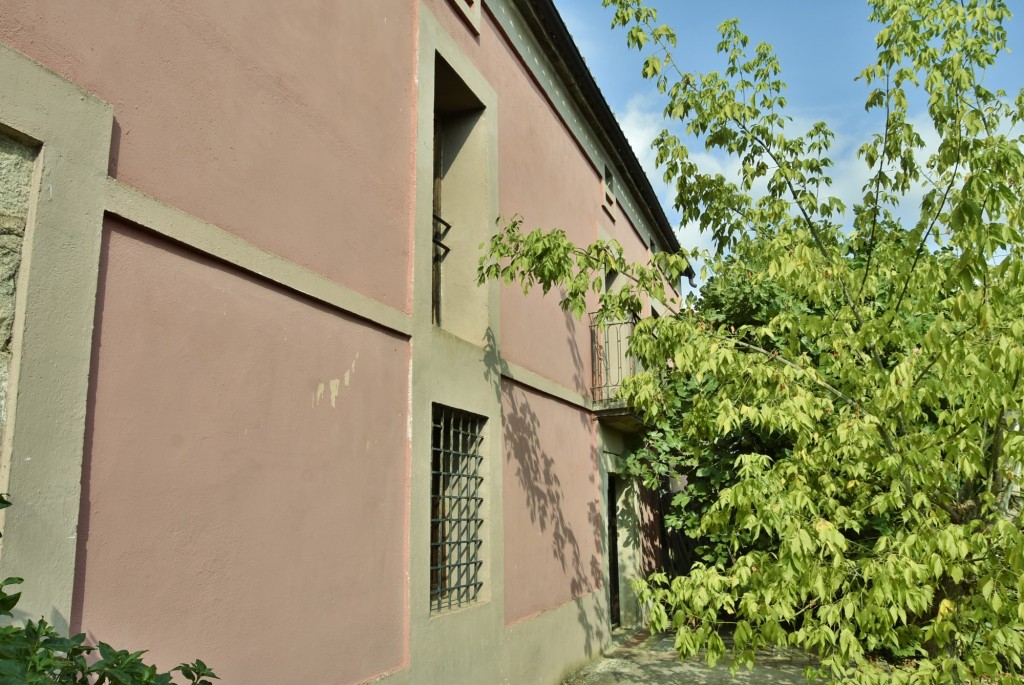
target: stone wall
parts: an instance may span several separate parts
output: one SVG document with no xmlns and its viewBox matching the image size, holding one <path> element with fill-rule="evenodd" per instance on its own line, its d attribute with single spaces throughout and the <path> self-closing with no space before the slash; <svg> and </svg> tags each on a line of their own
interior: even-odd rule
<svg viewBox="0 0 1024 685">
<path fill-rule="evenodd" d="M 36 150 L 0 133 L 0 435 L 6 426 L 8 381 L 10 369 L 11 347 L 15 309 L 15 292 L 27 220 L 32 174 Z"/>
</svg>

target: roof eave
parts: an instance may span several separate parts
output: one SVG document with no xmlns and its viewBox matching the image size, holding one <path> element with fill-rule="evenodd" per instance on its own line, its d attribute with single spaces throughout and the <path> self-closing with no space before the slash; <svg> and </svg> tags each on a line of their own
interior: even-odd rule
<svg viewBox="0 0 1024 685">
<path fill-rule="evenodd" d="M 590 119 L 596 133 L 603 138 L 602 143 L 614 155 L 620 167 L 627 172 L 624 181 L 640 201 L 665 250 L 678 251 L 680 246 L 672 226 L 644 170 L 580 52 L 552 0 L 514 0 L 547 53 L 548 57 L 567 85 L 581 112 Z"/>
</svg>

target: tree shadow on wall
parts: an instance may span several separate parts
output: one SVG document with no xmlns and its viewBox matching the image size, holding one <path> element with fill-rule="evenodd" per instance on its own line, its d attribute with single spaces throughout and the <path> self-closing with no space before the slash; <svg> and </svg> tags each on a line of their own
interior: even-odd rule
<svg viewBox="0 0 1024 685">
<path fill-rule="evenodd" d="M 550 540 L 550 550 L 568 580 L 569 596 L 577 607 L 578 619 L 584 633 L 584 651 L 589 656 L 602 649 L 607 629 L 603 621 L 595 618 L 606 616 L 603 595 L 598 592 L 602 586 L 601 539 L 603 522 L 597 498 L 596 446 L 589 447 L 594 468 L 578 476 L 586 479 L 593 494 L 587 502 L 586 526 L 570 521 L 566 514 L 583 503 L 568 500 L 554 457 L 545 450 L 538 437 L 542 419 L 516 390 L 517 386 L 510 384 L 504 390 L 507 410 L 504 417 L 503 432 L 506 459 L 513 468 L 516 480 L 525 497 L 531 523 L 540 533 Z M 587 611 L 584 597 L 596 592 L 596 614 Z M 589 424 L 589 417 L 581 414 L 580 420 Z"/>
<path fill-rule="evenodd" d="M 664 572 L 672 576 L 686 575 L 697 558 L 696 550 L 701 541 L 688 537 L 683 530 L 670 529 L 664 519 L 672 513 L 672 493 L 665 484 L 660 490 L 648 489 L 639 479 L 629 478 L 620 480 L 623 489 L 617 505 L 619 524 L 619 539 L 622 547 L 637 551 L 641 562 L 639 570 L 641 578 L 656 572 Z"/>
<path fill-rule="evenodd" d="M 566 340 L 570 355 L 573 372 L 573 386 L 577 392 L 589 398 L 591 391 L 590 374 L 586 373 L 585 363 L 576 339 L 576 333 L 577 319 L 569 312 L 564 310 L 563 314 L 565 322 Z"/>
<path fill-rule="evenodd" d="M 635 482 L 636 499 L 639 540 L 639 550 L 641 554 L 641 572 L 645 577 L 652 573 L 665 570 L 664 543 L 662 536 L 663 513 L 660 506 L 661 492 L 649 489 L 639 482 Z"/>
<path fill-rule="evenodd" d="M 591 397 L 593 368 L 589 368 L 586 360 L 581 350 L 581 342 L 576 338 L 579 322 L 571 312 L 562 310 L 568 365 L 572 371 L 567 387 L 573 391 L 585 397 Z M 497 340 L 492 329 L 488 328 L 484 335 L 486 372 L 487 380 L 492 381 L 510 375 L 507 363 L 501 357 Z M 588 327 L 582 345 L 587 349 L 593 350 L 594 344 Z M 561 348 L 553 345 L 549 353 L 555 355 L 561 354 Z M 558 297 L 565 297 L 565 290 L 558 292 Z"/>
</svg>

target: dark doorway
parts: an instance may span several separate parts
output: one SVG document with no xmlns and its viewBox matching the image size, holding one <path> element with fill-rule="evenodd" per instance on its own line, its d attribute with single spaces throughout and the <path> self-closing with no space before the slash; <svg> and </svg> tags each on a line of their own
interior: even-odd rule
<svg viewBox="0 0 1024 685">
<path fill-rule="evenodd" d="M 609 574 L 609 618 L 611 626 L 615 628 L 621 626 L 619 575 L 617 515 L 618 505 L 618 495 L 617 478 L 609 473 L 607 491 L 607 539 Z"/>
</svg>

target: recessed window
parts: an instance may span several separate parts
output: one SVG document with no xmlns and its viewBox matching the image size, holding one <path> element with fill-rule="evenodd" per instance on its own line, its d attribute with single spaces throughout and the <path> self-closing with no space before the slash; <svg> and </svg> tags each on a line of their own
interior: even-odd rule
<svg viewBox="0 0 1024 685">
<path fill-rule="evenodd" d="M 616 217 L 616 213 L 615 209 L 616 201 L 616 182 L 614 174 L 612 170 L 609 166 L 605 166 L 603 175 L 601 177 L 601 202 L 602 208 L 611 221 L 615 223 Z"/>
<path fill-rule="evenodd" d="M 434 403 L 432 414 L 431 546 L 430 563 L 430 600 L 432 613 L 460 607 L 474 602 L 478 599 L 482 586 L 481 574 L 482 520 L 482 462 L 481 447 L 486 419 L 481 416 Z"/>
<path fill-rule="evenodd" d="M 612 171 L 609 166 L 605 166 L 603 182 L 604 203 L 611 208 L 615 203 L 615 195 L 616 191 L 615 186 L 615 179 Z"/>
<path fill-rule="evenodd" d="M 480 33 L 480 0 L 449 0 L 450 4 L 454 5 L 460 12 L 463 18 L 475 33 Z"/>
<path fill-rule="evenodd" d="M 433 129 L 433 147 L 431 313 L 433 324 L 465 339 L 478 340 L 487 324 L 479 319 L 486 308 L 486 292 L 478 287 L 476 281 L 477 248 L 483 238 L 479 227 L 488 224 L 487 207 L 480 202 L 487 193 L 487 137 L 483 118 L 485 110 L 480 100 L 450 65 L 438 56 L 435 61 L 435 87 Z"/>
</svg>

